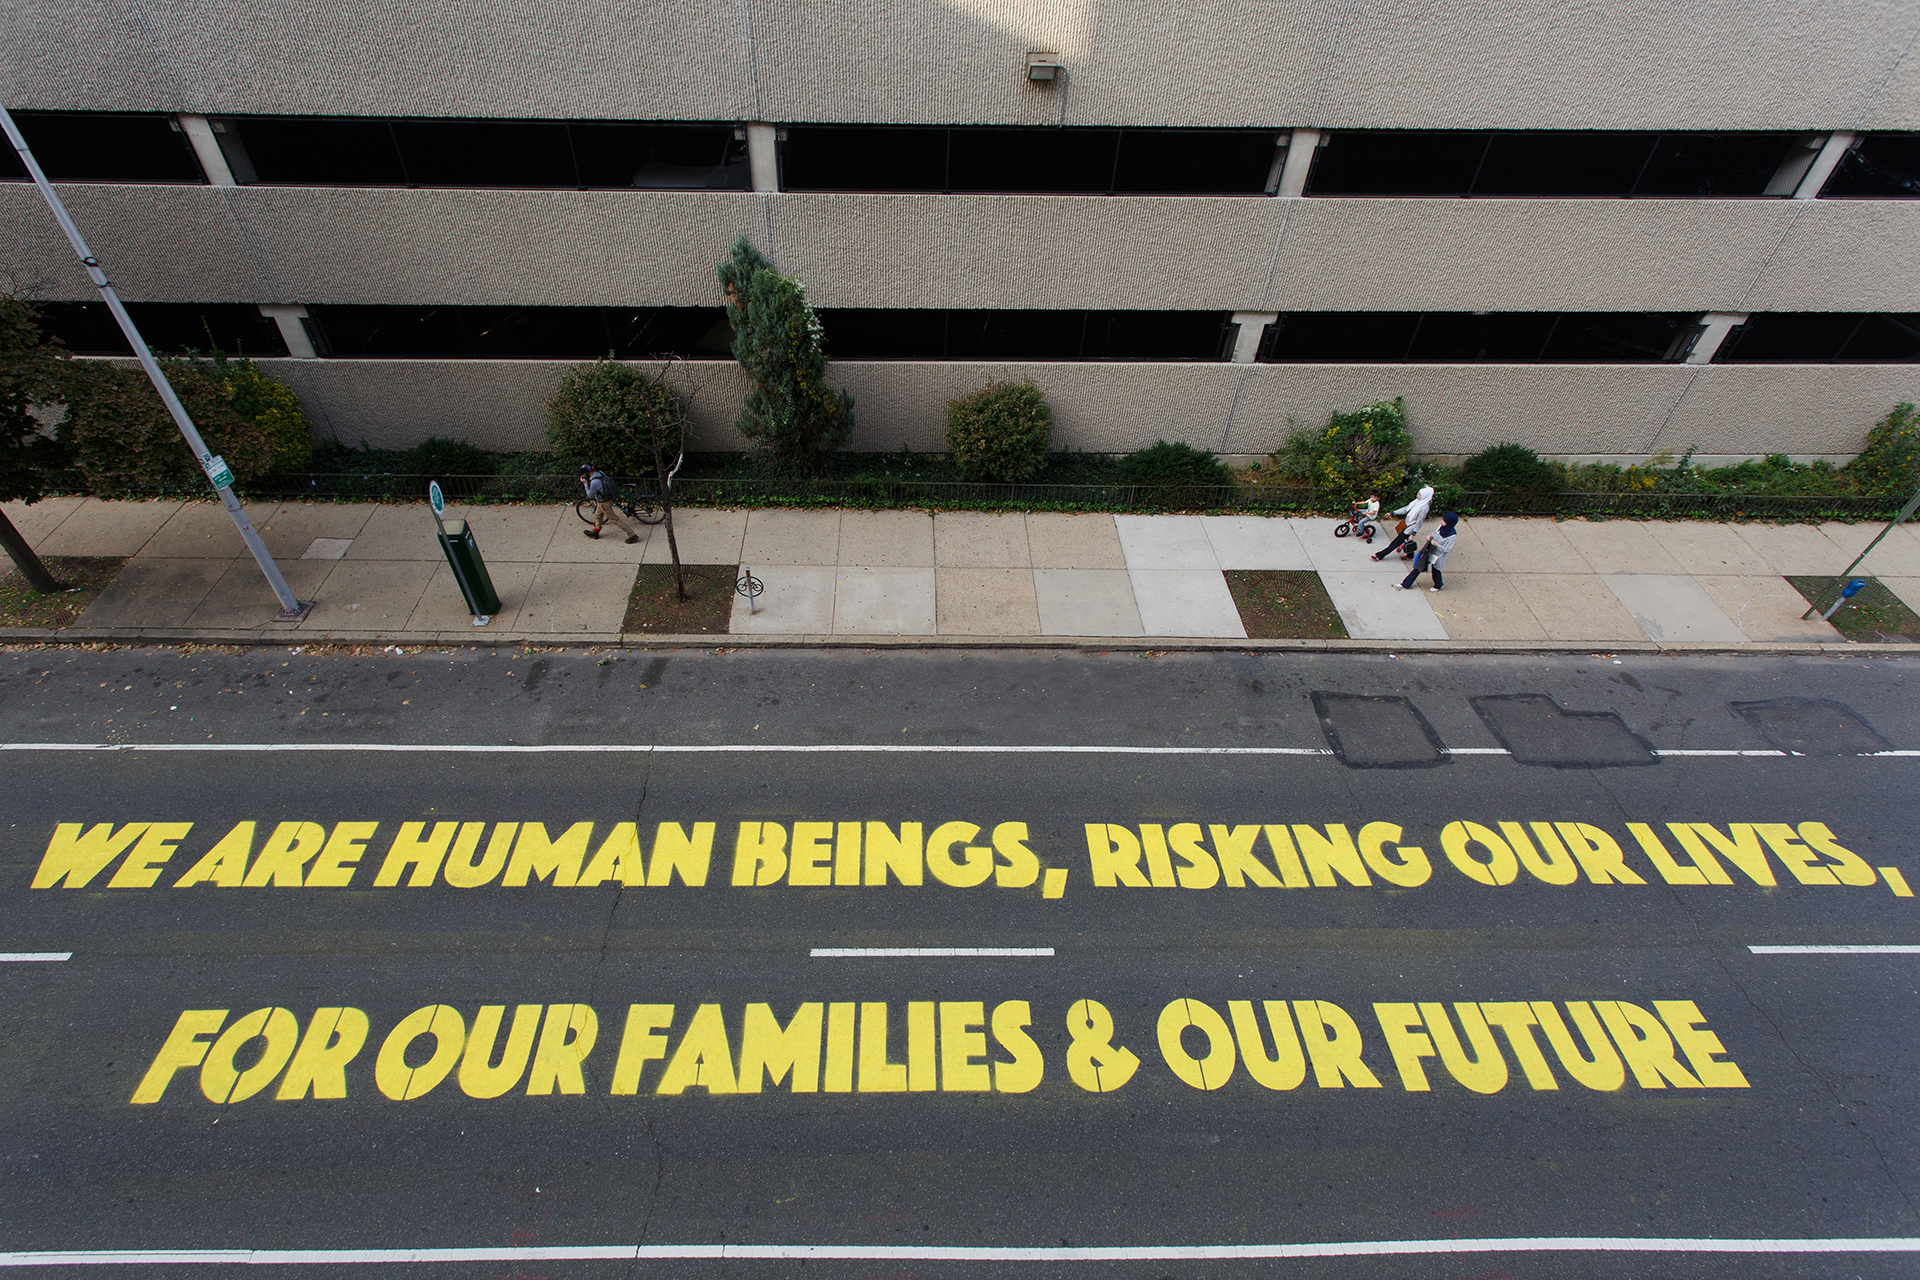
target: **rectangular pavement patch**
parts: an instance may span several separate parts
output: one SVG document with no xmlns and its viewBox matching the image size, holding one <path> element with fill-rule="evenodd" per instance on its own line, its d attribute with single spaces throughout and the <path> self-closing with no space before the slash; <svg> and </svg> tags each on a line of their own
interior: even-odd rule
<svg viewBox="0 0 1920 1280">
<path fill-rule="evenodd" d="M 1337 538 L 1333 532 L 1339 523 L 1337 519 L 1321 517 L 1290 517 L 1287 521 L 1313 568 L 1325 575 L 1330 572 L 1357 574 L 1403 575 L 1410 566 L 1402 562 L 1396 552 L 1389 562 L 1372 560 L 1372 554 L 1386 547 L 1393 537 L 1391 520 L 1382 528 L 1371 545 L 1355 537 Z"/>
<path fill-rule="evenodd" d="M 457 580 L 443 557 L 432 569 L 432 573 L 407 624 L 407 630 L 450 632 L 472 630 L 472 614 L 467 608 Z M 488 566 L 489 577 L 501 602 L 500 612 L 493 616 L 489 629 L 496 632 L 520 630 L 518 621 L 538 565 L 526 562 L 503 561 Z M 354 629 L 342 625 L 341 630 Z"/>
<path fill-rule="evenodd" d="M 678 508 L 673 512 L 674 536 L 682 564 L 722 565 L 736 567 L 742 563 L 741 552 L 749 513 L 743 510 L 715 510 L 696 508 Z M 671 556 L 665 527 L 657 526 L 643 548 L 642 564 L 671 564 Z"/>
<path fill-rule="evenodd" d="M 933 516 L 935 563 L 941 567 L 953 566 L 975 568 L 1029 568 L 1032 562 L 1029 549 L 1026 516 L 1021 513 L 941 512 Z"/>
<path fill-rule="evenodd" d="M 1321 571 L 1321 577 L 1352 638 L 1383 640 L 1409 639 L 1444 640 L 1449 636 L 1429 604 L 1429 592 L 1423 585 L 1414 590 L 1402 590 L 1395 575 L 1377 572 L 1353 571 L 1333 572 Z"/>
<path fill-rule="evenodd" d="M 1740 539 L 1765 561 L 1771 571 L 1778 574 L 1835 574 L 1853 557 L 1829 538 L 1814 524 L 1745 523 L 1730 526 Z"/>
<path fill-rule="evenodd" d="M 1509 575 L 1508 581 L 1550 640 L 1561 642 L 1644 641 L 1647 636 L 1628 610 L 1598 576 L 1586 573 L 1532 573 Z"/>
<path fill-rule="evenodd" d="M 187 618 L 185 625 L 196 628 L 257 629 L 272 626 L 296 626 L 279 618 L 282 605 L 257 562 L 248 556 L 230 561 L 226 573 L 220 577 Z M 294 560 L 275 564 L 297 600 L 311 601 L 335 567 L 332 561 Z"/>
<path fill-rule="evenodd" d="M 931 568 L 847 566 L 837 569 L 832 628 L 835 634 L 893 635 L 931 635 L 935 633 L 935 571 Z"/>
<path fill-rule="evenodd" d="M 1472 523 L 1477 538 L 1489 558 L 1489 563 L 1473 567 L 1512 574 L 1565 574 L 1590 572 L 1559 523 L 1546 517 L 1505 518 L 1476 518 Z"/>
<path fill-rule="evenodd" d="M 1443 568 L 1445 591 L 1431 595 L 1429 604 L 1452 640 L 1521 641 L 1549 639 L 1511 577 L 1496 573 L 1462 573 Z M 1457 558 L 1457 554 L 1448 558 L 1450 567 Z"/>
<path fill-rule="evenodd" d="M 1790 582 L 1777 574 L 1765 573 L 1749 575 L 1694 575 L 1696 580 L 1747 639 L 1759 642 L 1798 642 L 1837 643 L 1845 638 L 1828 623 L 1818 617 L 1802 619 L 1808 604 Z"/>
<path fill-rule="evenodd" d="M 1740 643 L 1748 639 L 1699 583 L 1685 574 L 1612 573 L 1601 576 L 1601 580 L 1625 606 L 1648 637 L 1657 641 L 1686 641 Z"/>
<path fill-rule="evenodd" d="M 145 542 L 135 554 L 142 558 L 180 559 L 185 558 L 227 559 L 249 554 L 245 542 L 223 504 L 212 501 L 195 501 L 182 504 Z M 273 516 L 280 504 L 274 501 L 242 504 L 248 520 L 257 528 Z"/>
<path fill-rule="evenodd" d="M 836 563 L 843 566 L 930 568 L 935 564 L 934 519 L 926 513 L 917 511 L 842 511 Z"/>
<path fill-rule="evenodd" d="M 1592 572 L 1600 574 L 1676 575 L 1686 573 L 1688 568 L 1668 552 L 1643 525 L 1630 521 L 1568 521 L 1561 526 L 1563 533 Z"/>
<path fill-rule="evenodd" d="M 370 630 L 391 632 L 407 629 L 435 573 L 433 561 L 345 561 L 336 564 L 314 593 L 314 606 L 302 624 L 302 630 Z"/>
<path fill-rule="evenodd" d="M 954 566 L 941 566 L 936 571 L 936 629 L 941 635 L 980 635 L 1033 636 L 1042 634 L 1033 575 L 1029 568 Z"/>
<path fill-rule="evenodd" d="M 1313 566 L 1292 526 L 1285 518 L 1260 516 L 1203 516 L 1201 521 L 1219 567 L 1226 570 L 1308 570 Z"/>
<path fill-rule="evenodd" d="M 158 627 L 181 627 L 228 569 L 230 561 L 199 558 L 174 560 L 166 559 L 134 558 L 84 613 L 81 621 L 92 626 Z"/>
<path fill-rule="evenodd" d="M 1220 567 L 1200 517 L 1187 515 L 1160 515 L 1148 516 L 1120 514 L 1113 517 L 1128 568 L 1132 570 L 1216 570 Z"/>
<path fill-rule="evenodd" d="M 1077 514 L 1036 512 L 1026 514 L 1027 534 L 1032 566 L 1036 569 L 1100 570 L 1127 568 L 1127 563 L 1112 515 L 1103 513 Z"/>
<path fill-rule="evenodd" d="M 748 564 L 754 574 L 765 586 L 752 609 L 747 597 L 736 595 L 732 607 L 729 631 L 738 634 L 826 635 L 833 630 L 835 586 L 839 570 L 831 566 L 794 566 Z"/>
<path fill-rule="evenodd" d="M 829 566 L 837 564 L 841 511 L 835 510 L 756 509 L 749 512 L 740 561 L 757 569 L 762 565 Z"/>
<path fill-rule="evenodd" d="M 1033 573 L 1042 635 L 1075 636 L 1139 636 L 1145 634 L 1130 576 L 1124 569 L 1034 569 Z"/>
<path fill-rule="evenodd" d="M 1130 571 L 1143 634 L 1154 636 L 1176 636 L 1194 638 L 1247 638 L 1238 609 L 1220 569 L 1135 569 Z"/>
</svg>

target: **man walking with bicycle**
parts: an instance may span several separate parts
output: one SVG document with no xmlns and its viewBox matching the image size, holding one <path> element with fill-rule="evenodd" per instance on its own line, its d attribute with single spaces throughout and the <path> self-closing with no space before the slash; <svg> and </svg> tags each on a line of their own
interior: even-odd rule
<svg viewBox="0 0 1920 1280">
<path fill-rule="evenodd" d="M 612 523 L 625 530 L 628 535 L 624 541 L 628 544 L 635 544 L 641 541 L 637 531 L 623 518 L 617 505 L 617 489 L 612 479 L 589 463 L 583 463 L 580 468 L 580 478 L 589 500 L 595 503 L 594 521 L 592 527 L 582 532 L 586 537 L 598 539 L 604 523 Z"/>
</svg>

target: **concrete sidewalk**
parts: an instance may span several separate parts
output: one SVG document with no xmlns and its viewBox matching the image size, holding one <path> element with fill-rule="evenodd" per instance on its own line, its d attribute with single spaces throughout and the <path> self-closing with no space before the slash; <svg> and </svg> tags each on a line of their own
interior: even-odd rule
<svg viewBox="0 0 1920 1280">
<path fill-rule="evenodd" d="M 1782 575 L 1839 573 L 1882 527 L 1878 524 L 1787 525 L 1492 518 L 1463 520 L 1442 593 L 1397 590 L 1405 564 L 1372 562 L 1369 546 L 1333 536 L 1334 518 L 683 509 L 675 517 L 683 562 L 751 567 L 767 586 L 756 615 L 736 599 L 731 631 L 744 639 L 968 637 L 990 640 L 1232 641 L 1246 636 L 1222 571 L 1273 568 L 1317 571 L 1354 641 L 1437 648 L 1709 646 L 1845 643 L 1826 622 L 1800 620 L 1806 604 Z M 473 628 L 423 505 L 266 503 L 248 510 L 295 592 L 316 605 L 298 624 L 276 621 L 277 605 L 218 504 L 57 498 L 5 510 L 41 555 L 130 557 L 127 567 L 63 636 L 122 639 L 239 639 L 263 635 L 315 641 L 617 643 L 638 564 L 668 563 L 665 532 L 642 527 L 644 546 L 627 546 L 617 532 L 591 541 L 569 505 L 448 508 L 471 525 L 503 604 L 487 629 Z M 1897 527 L 1857 572 L 1875 576 L 1920 611 L 1920 533 Z"/>
</svg>

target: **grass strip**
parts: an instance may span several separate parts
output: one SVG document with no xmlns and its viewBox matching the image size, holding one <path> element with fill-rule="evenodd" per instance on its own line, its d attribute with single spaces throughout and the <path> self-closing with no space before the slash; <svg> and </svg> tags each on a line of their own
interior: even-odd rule
<svg viewBox="0 0 1920 1280">
<path fill-rule="evenodd" d="M 42 594 L 31 589 L 15 569 L 9 567 L 0 580 L 0 626 L 63 628 L 72 624 L 128 562 L 125 557 L 49 557 L 42 557 L 43 564 L 66 589 L 56 593 Z"/>
<path fill-rule="evenodd" d="M 692 634 L 724 634 L 729 631 L 737 571 L 733 566 L 687 565 L 683 569 L 688 598 L 684 603 L 678 599 L 672 565 L 641 565 L 631 594 L 621 630 L 627 633 Z"/>
<path fill-rule="evenodd" d="M 1849 640 L 1865 643 L 1920 643 L 1920 616 L 1876 578 L 1866 577 L 1865 587 L 1850 599 L 1844 601 L 1828 621 Z M 1854 580 L 1824 576 L 1790 576 L 1786 579 L 1811 605 L 1817 604 L 1823 611 L 1837 600 L 1844 582 Z"/>
<path fill-rule="evenodd" d="M 1225 576 L 1249 638 L 1266 639 L 1344 639 L 1349 635 L 1318 573 L 1308 570 L 1228 570 Z"/>
</svg>

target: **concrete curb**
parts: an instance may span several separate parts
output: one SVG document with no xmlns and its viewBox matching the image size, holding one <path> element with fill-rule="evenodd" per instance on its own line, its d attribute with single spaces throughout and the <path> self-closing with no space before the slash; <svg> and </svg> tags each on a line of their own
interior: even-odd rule
<svg viewBox="0 0 1920 1280">
<path fill-rule="evenodd" d="M 758 635 L 609 633 L 347 632 L 310 633 L 268 628 L 240 631 L 181 628 L 68 628 L 0 628 L 0 643 L 276 646 L 369 644 L 437 647 L 594 646 L 637 649 L 688 648 L 738 650 L 829 649 L 896 650 L 1033 650 L 1128 652 L 1354 653 L 1480 655 L 1492 654 L 1529 655 L 1606 654 L 1733 656 L 1920 656 L 1920 644 L 1747 643 L 1623 641 L 1553 642 L 1509 641 L 1252 639 L 1164 637 Z"/>
</svg>

